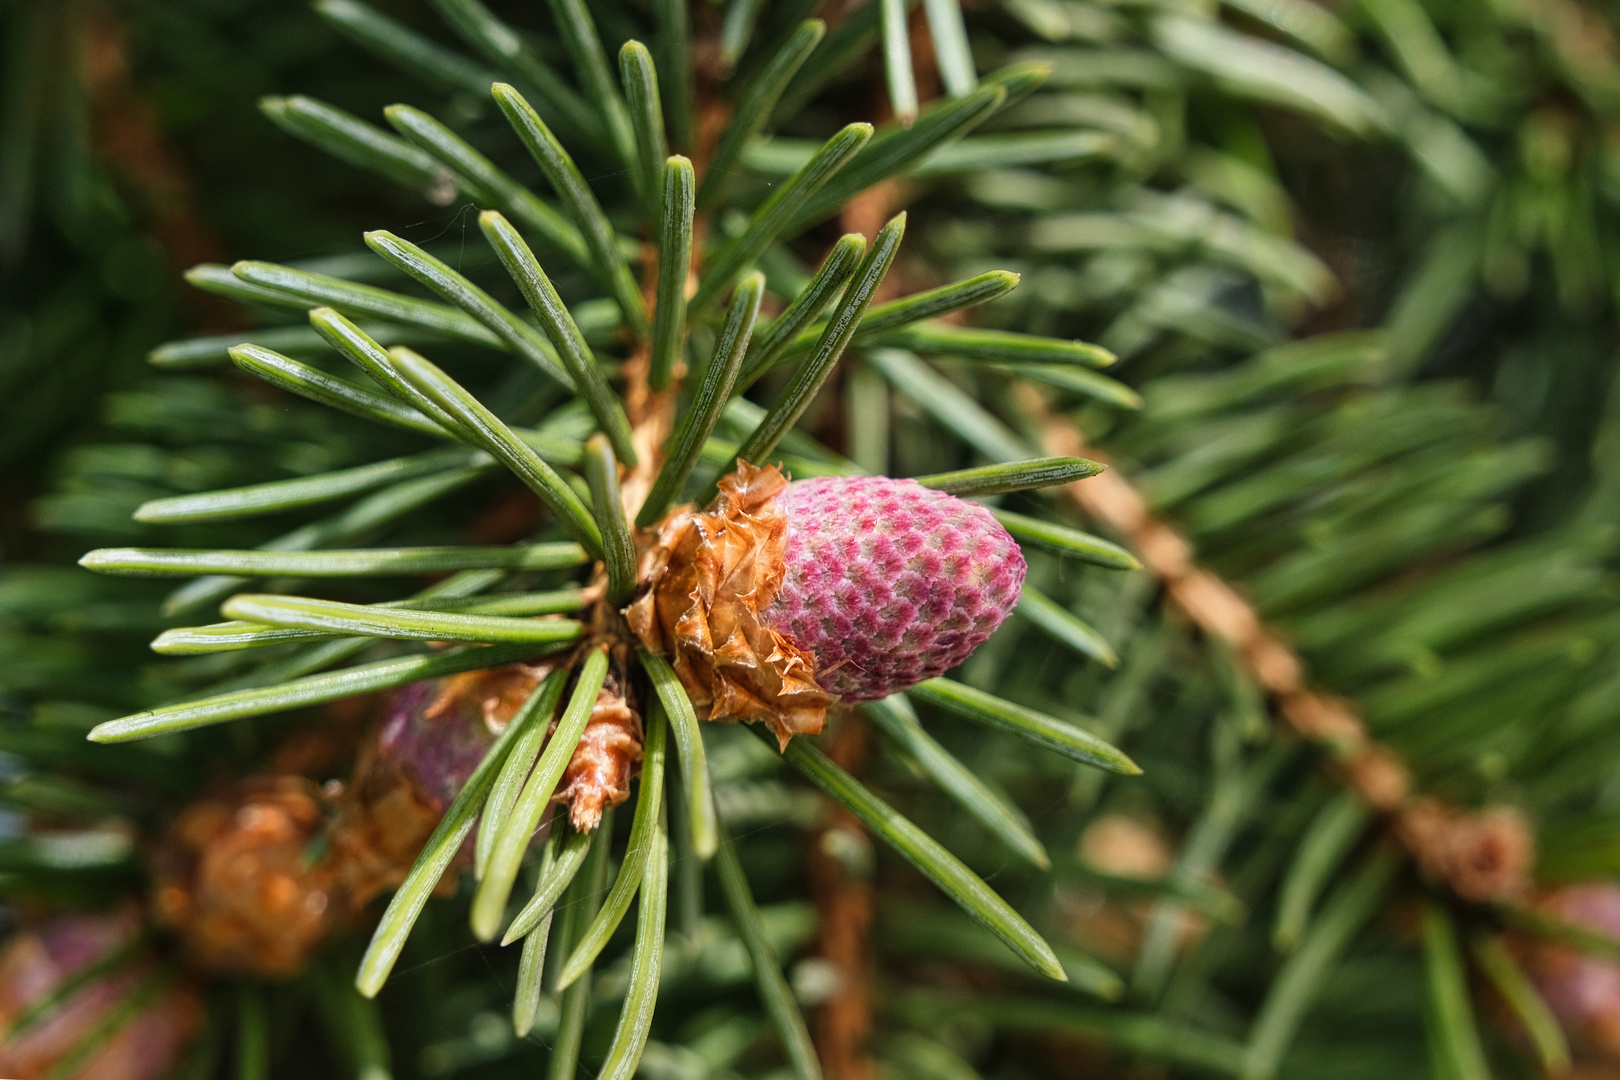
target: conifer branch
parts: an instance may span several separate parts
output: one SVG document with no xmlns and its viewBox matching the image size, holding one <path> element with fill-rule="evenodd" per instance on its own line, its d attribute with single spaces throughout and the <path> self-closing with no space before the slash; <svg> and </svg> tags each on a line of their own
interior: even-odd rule
<svg viewBox="0 0 1620 1080">
<path fill-rule="evenodd" d="M 1530 825 L 1515 808 L 1495 805 L 1473 812 L 1415 792 L 1410 772 L 1396 753 L 1372 738 L 1350 702 L 1309 688 L 1305 663 L 1232 585 L 1195 563 L 1192 544 L 1169 521 L 1151 514 L 1145 498 L 1116 467 L 1098 476 L 1057 489 L 1064 500 L 1119 533 L 1161 584 L 1169 599 L 1207 636 L 1227 643 L 1241 660 L 1249 677 L 1265 691 L 1276 711 L 1295 732 L 1327 750 L 1330 774 L 1385 819 L 1391 831 L 1426 876 L 1444 884 L 1463 900 L 1482 902 L 1513 900 L 1527 893 L 1536 844 Z M 1045 451 L 1056 456 L 1088 455 L 1108 465 L 1108 456 L 1088 447 L 1078 428 L 1051 408 L 1037 390 L 1025 383 L 1015 390 L 1020 408 L 1039 430 Z"/>
</svg>

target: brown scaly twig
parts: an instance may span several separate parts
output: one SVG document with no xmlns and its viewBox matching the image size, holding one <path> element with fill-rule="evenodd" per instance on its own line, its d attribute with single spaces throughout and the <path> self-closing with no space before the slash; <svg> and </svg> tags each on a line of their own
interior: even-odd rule
<svg viewBox="0 0 1620 1080">
<path fill-rule="evenodd" d="M 1116 469 L 1059 489 L 1060 497 L 1088 516 L 1106 523 L 1124 537 L 1162 584 L 1170 601 L 1205 634 L 1230 644 L 1277 713 L 1296 733 L 1329 749 L 1334 776 L 1387 821 L 1390 828 L 1427 878 L 1447 886 L 1463 899 L 1476 902 L 1510 901 L 1526 893 L 1534 857 L 1534 835 L 1521 813 L 1504 805 L 1469 811 L 1414 792 L 1411 775 L 1395 753 L 1373 741 L 1351 703 L 1308 687 L 1304 662 L 1231 584 L 1195 564 L 1192 545 L 1168 522 L 1153 515 L 1141 493 Z M 1045 453 L 1107 459 L 1087 446 L 1077 427 L 1051 409 L 1036 389 L 1023 384 L 1016 389 L 1018 405 L 1040 428 Z"/>
<path fill-rule="evenodd" d="M 826 1075 L 834 1080 L 870 1080 L 875 1070 L 866 1048 L 873 1029 L 870 938 L 874 911 L 874 892 L 867 864 L 856 855 L 869 844 L 861 825 L 847 809 L 829 802 L 824 825 L 812 835 L 809 856 L 810 879 L 817 912 L 818 942 L 821 959 L 837 972 L 836 988 L 818 1010 L 815 1034 L 816 1049 Z M 847 712 L 828 738 L 825 750 L 841 768 L 856 774 L 866 755 L 866 732 L 856 713 Z"/>
</svg>

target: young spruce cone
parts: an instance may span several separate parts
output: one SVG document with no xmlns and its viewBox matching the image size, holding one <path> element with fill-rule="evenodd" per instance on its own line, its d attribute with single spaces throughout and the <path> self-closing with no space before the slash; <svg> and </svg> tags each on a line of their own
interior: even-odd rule
<svg viewBox="0 0 1620 1080">
<path fill-rule="evenodd" d="M 437 803 L 440 811 L 449 805 L 491 746 L 550 668 L 510 665 L 499 668 L 475 671 L 444 679 L 408 685 L 387 698 L 375 743 L 375 757 L 407 775 L 426 799 Z"/>
<path fill-rule="evenodd" d="M 1537 939 L 1526 944 L 1525 967 L 1539 992 L 1568 1035 L 1579 1059 L 1613 1065 L 1620 1062 L 1620 964 L 1567 946 Z M 1565 887 L 1543 897 L 1536 906 L 1552 918 L 1611 936 L 1620 935 L 1620 887 L 1608 882 L 1588 882 Z"/>
<path fill-rule="evenodd" d="M 138 943 L 144 927 L 132 909 L 115 913 L 62 915 L 11 936 L 0 956 L 0 1076 L 20 1078 L 58 1077 L 62 1080 L 156 1080 L 173 1075 L 180 1058 L 203 1021 L 203 1007 L 196 990 L 188 980 L 159 984 L 156 995 L 134 1003 L 132 996 L 149 994 L 153 978 L 162 980 L 157 957 Z M 105 1024 L 133 1004 L 137 1011 L 98 1046 L 91 1048 Z M 37 1008 L 54 994 L 63 994 L 59 1005 L 41 1012 Z M 107 963 L 106 971 L 91 976 L 92 968 Z"/>
<path fill-rule="evenodd" d="M 250 777 L 224 793 L 196 801 L 180 814 L 154 858 L 156 920 L 180 934 L 192 959 L 205 970 L 283 977 L 299 972 L 309 956 L 341 920 L 338 873 L 333 860 L 309 857 L 326 815 L 322 791 L 313 781 L 298 776 Z"/>
<path fill-rule="evenodd" d="M 352 778 L 338 796 L 338 814 L 330 832 L 331 860 L 351 911 L 356 913 L 378 894 L 398 887 L 442 816 L 499 735 L 549 670 L 544 667 L 510 665 L 406 686 L 385 699 L 379 728 L 362 750 Z"/>
<path fill-rule="evenodd" d="M 1016 542 L 984 507 L 906 480 L 883 478 L 819 478 L 790 484 L 774 466 L 756 468 L 740 461 L 738 471 L 720 480 L 720 493 L 707 510 L 681 507 L 664 519 L 642 557 L 640 577 L 645 593 L 626 611 L 632 628 L 648 648 L 672 654 L 674 666 L 700 715 L 716 720 L 763 720 L 771 725 L 783 747 L 793 735 L 819 733 L 829 704 L 878 700 L 958 665 L 1001 624 L 1019 598 L 1026 567 Z"/>
<path fill-rule="evenodd" d="M 220 794 L 197 801 L 179 815 L 155 860 L 157 919 L 180 933 L 194 961 L 206 969 L 279 977 L 297 972 L 334 931 L 353 923 L 373 897 L 399 886 L 444 812 L 499 735 L 548 670 L 514 665 L 410 685 L 385 699 L 379 727 L 361 751 L 351 780 L 323 788 L 304 775 L 253 776 Z"/>
<path fill-rule="evenodd" d="M 333 846 L 341 857 L 341 878 L 355 906 L 362 906 L 380 891 L 397 887 L 437 822 L 491 746 L 550 670 L 550 666 L 511 665 L 408 686 L 387 698 L 382 725 L 373 744 L 365 752 L 343 799 L 344 809 L 333 832 Z M 617 677 L 610 676 L 599 697 L 554 799 L 568 804 L 574 827 L 588 831 L 596 826 L 604 809 L 627 799 L 632 771 L 641 754 L 640 722 L 619 691 Z"/>
</svg>

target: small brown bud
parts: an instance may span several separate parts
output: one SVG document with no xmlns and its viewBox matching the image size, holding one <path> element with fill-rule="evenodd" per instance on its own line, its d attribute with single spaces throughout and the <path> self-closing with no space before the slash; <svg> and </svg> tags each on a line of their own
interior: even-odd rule
<svg viewBox="0 0 1620 1080">
<path fill-rule="evenodd" d="M 606 807 L 619 804 L 627 798 L 633 767 L 641 760 L 643 740 L 639 718 L 629 706 L 611 675 L 597 698 L 579 743 L 564 774 L 556 799 L 569 803 L 571 821 L 576 830 L 589 831 L 596 828 Z"/>
<path fill-rule="evenodd" d="M 320 790 L 313 782 L 298 776 L 251 778 L 223 796 L 199 800 L 180 815 L 155 860 L 155 905 L 157 921 L 175 929 L 198 964 L 210 970 L 281 976 L 294 974 L 339 921 L 341 909 L 334 899 L 337 882 L 330 862 L 309 863 L 306 854 L 325 816 Z"/>
</svg>

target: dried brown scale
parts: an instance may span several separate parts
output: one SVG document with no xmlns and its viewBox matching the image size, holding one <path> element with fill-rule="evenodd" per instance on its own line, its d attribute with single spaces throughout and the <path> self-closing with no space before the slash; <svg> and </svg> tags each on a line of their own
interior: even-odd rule
<svg viewBox="0 0 1620 1080">
<path fill-rule="evenodd" d="M 566 769 L 556 799 L 568 803 L 570 820 L 576 830 L 589 831 L 597 828 L 605 808 L 623 803 L 628 797 L 630 781 L 642 756 L 643 733 L 639 715 L 630 705 L 624 693 L 622 678 L 610 673 L 608 681 L 599 693 L 579 743 Z"/>
<path fill-rule="evenodd" d="M 626 610 L 630 627 L 646 648 L 671 655 L 675 670 L 701 719 L 768 723 L 783 748 L 794 735 L 821 733 L 832 697 L 817 684 L 814 658 L 761 619 L 783 584 L 787 523 L 773 503 L 788 481 L 774 465 L 757 468 L 739 460 L 738 471 L 720 479 L 720 493 L 706 511 L 684 506 L 666 517 L 642 552 L 637 578 L 647 590 Z"/>
<path fill-rule="evenodd" d="M 1513 808 L 1497 806 L 1474 812 L 1460 810 L 1428 797 L 1408 801 L 1397 813 L 1393 830 L 1412 853 L 1421 871 L 1432 880 L 1448 884 L 1462 899 L 1478 902 L 1512 901 L 1525 892 L 1532 864 L 1533 838 L 1526 820 Z"/>
</svg>

